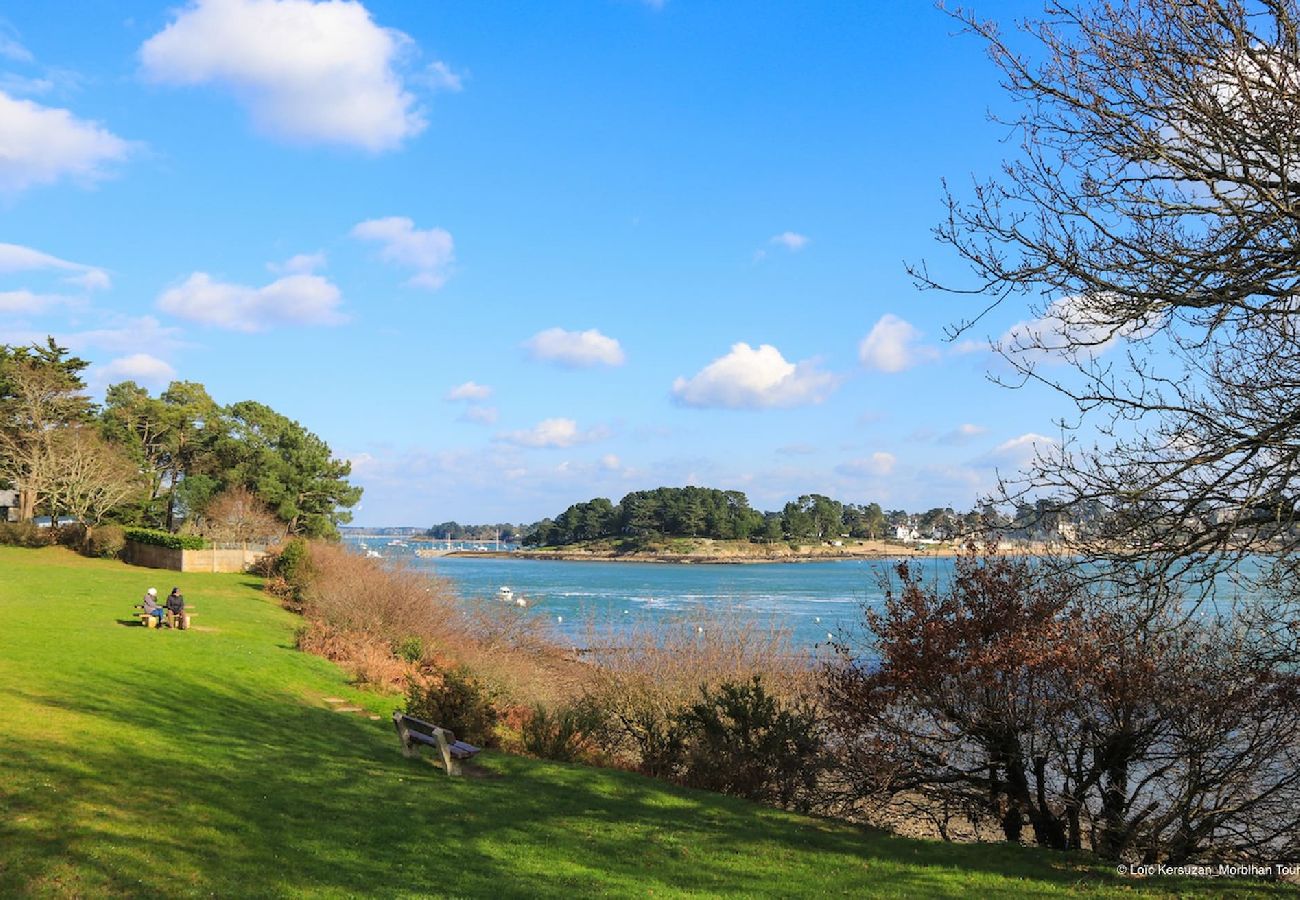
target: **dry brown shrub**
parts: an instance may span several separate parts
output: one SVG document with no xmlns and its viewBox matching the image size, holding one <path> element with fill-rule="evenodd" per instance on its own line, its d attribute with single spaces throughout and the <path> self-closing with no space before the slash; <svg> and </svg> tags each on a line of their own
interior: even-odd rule
<svg viewBox="0 0 1300 900">
<path fill-rule="evenodd" d="M 298 631 L 297 645 L 299 649 L 323 657 L 339 664 L 357 685 L 369 685 L 385 689 L 400 689 L 417 667 L 396 657 L 387 643 L 359 632 L 337 629 L 319 621 L 313 621 Z"/>
<path fill-rule="evenodd" d="M 617 763 L 655 775 L 666 775 L 675 762 L 678 738 L 673 721 L 674 715 L 699 698 L 702 688 L 715 689 L 724 682 L 741 683 L 761 674 L 774 694 L 785 699 L 809 698 L 815 686 L 809 658 L 794 651 L 788 631 L 739 615 L 723 613 L 686 619 L 666 625 L 638 627 L 614 646 L 605 638 L 593 637 L 594 646 L 586 653 L 591 665 L 589 697 L 610 716 L 602 741 L 603 748 Z"/>
<path fill-rule="evenodd" d="M 350 552 L 340 545 L 314 541 L 309 547 L 310 561 L 314 575 L 305 596 L 305 613 L 309 618 L 322 621 L 337 629 L 356 632 L 393 645 L 412 637 L 419 638 L 428 650 L 452 652 L 472 640 L 469 627 L 451 586 L 445 580 L 391 565 L 383 565 Z"/>
</svg>

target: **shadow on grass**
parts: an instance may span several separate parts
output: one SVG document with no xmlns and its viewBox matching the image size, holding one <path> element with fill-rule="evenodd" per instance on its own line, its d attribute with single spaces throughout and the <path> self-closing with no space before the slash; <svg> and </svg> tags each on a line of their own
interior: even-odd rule
<svg viewBox="0 0 1300 900">
<path fill-rule="evenodd" d="M 729 798 L 691 792 L 626 774 L 484 754 L 478 758 L 497 778 L 451 779 L 428 761 L 402 758 L 391 725 L 304 704 L 290 694 L 269 690 L 243 692 L 186 672 L 144 703 L 138 692 L 102 693 L 103 681 L 68 675 L 59 693 L 86 699 L 73 703 L 20 694 L 20 699 L 95 717 L 82 736 L 0 748 L 0 765 L 18 774 L 18 790 L 0 797 L 0 845 L 23 846 L 23 855 L 0 864 L 0 892 L 7 895 L 54 872 L 76 872 L 80 885 L 45 884 L 56 893 L 265 895 L 298 892 L 452 894 L 475 896 L 560 896 L 595 893 L 711 892 L 759 896 L 825 892 L 955 895 L 970 891 L 949 869 L 1029 879 L 1026 883 L 1003 882 L 1002 892 L 1027 894 L 1053 886 L 1127 884 L 1067 865 L 1055 870 L 1019 848 L 939 844 L 895 838 L 831 822 L 794 817 Z M 84 740 L 94 731 L 121 736 L 113 740 Z"/>
</svg>

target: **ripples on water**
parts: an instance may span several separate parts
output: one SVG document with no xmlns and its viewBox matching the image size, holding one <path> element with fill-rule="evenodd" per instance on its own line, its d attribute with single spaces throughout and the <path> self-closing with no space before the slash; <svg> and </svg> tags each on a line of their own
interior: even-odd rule
<svg viewBox="0 0 1300 900">
<path fill-rule="evenodd" d="M 789 630 L 793 644 L 809 651 L 843 630 L 852 630 L 861 624 L 863 604 L 874 605 L 884 601 L 878 578 L 891 561 L 852 560 L 817 562 L 720 565 L 561 561 L 469 556 L 417 558 L 411 546 L 395 547 L 371 540 L 368 544 L 388 559 L 399 560 L 414 570 L 432 572 L 451 581 L 465 602 L 497 602 L 498 589 L 504 585 L 529 602 L 525 615 L 546 618 L 565 640 L 580 644 L 593 630 L 614 635 L 641 625 L 680 627 L 686 619 L 694 629 L 711 618 L 742 619 Z M 921 559 L 928 574 L 945 584 L 952 570 L 952 559 Z"/>
</svg>

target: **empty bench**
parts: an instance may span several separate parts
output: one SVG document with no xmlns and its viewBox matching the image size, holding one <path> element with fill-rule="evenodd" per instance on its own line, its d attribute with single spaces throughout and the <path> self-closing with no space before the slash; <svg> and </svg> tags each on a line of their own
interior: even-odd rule
<svg viewBox="0 0 1300 900">
<path fill-rule="evenodd" d="M 480 748 L 459 740 L 448 730 L 395 710 L 393 714 L 393 721 L 399 737 L 403 755 L 409 758 L 418 758 L 418 751 L 421 744 L 437 748 L 441 755 L 445 769 L 449 776 L 462 774 L 460 762 L 471 758 L 480 752 Z"/>
</svg>

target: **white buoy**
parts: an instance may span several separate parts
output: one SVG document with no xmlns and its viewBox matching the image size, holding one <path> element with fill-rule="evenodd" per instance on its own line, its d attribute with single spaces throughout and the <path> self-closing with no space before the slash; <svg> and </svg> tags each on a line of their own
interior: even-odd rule
<svg viewBox="0 0 1300 900">
<path fill-rule="evenodd" d="M 704 633 L 704 630 L 702 626 L 697 626 L 697 633 L 702 634 Z"/>
<path fill-rule="evenodd" d="M 827 640 L 832 642 L 833 638 L 833 634 L 829 632 L 827 634 Z"/>
<path fill-rule="evenodd" d="M 815 617 L 815 623 L 816 623 L 820 624 L 821 620 L 822 619 L 818 616 L 819 617 Z"/>
<path fill-rule="evenodd" d="M 557 623 L 562 623 L 563 621 L 563 617 L 561 616 L 557 616 Z"/>
</svg>

